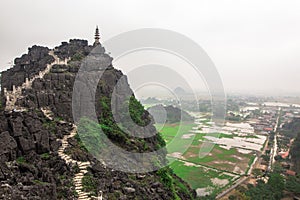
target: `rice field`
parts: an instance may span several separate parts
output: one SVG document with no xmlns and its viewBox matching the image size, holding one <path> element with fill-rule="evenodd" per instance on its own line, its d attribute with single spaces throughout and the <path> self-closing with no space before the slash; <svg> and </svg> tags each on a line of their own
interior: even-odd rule
<svg viewBox="0 0 300 200">
<path fill-rule="evenodd" d="M 172 124 L 158 125 L 161 129 L 160 131 L 167 145 L 168 154 L 168 158 L 170 162 L 170 166 L 177 175 L 190 184 L 191 187 L 197 191 L 198 196 L 204 196 L 208 194 L 216 193 L 232 184 L 233 181 L 237 179 L 242 175 L 246 174 L 255 157 L 255 152 L 263 147 L 266 137 L 259 135 L 255 135 L 251 126 L 245 123 L 239 124 L 226 124 L 225 127 L 214 129 L 216 132 L 212 133 L 207 130 L 214 124 L 204 117 L 195 119 L 195 123 L 183 124 Z M 202 145 L 208 142 L 214 144 L 214 148 L 210 151 L 208 155 L 204 157 L 199 156 L 200 150 Z"/>
</svg>

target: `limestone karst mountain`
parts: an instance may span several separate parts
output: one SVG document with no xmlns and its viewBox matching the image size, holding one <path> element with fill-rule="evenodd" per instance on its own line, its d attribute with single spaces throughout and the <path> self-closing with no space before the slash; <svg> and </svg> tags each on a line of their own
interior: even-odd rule
<svg viewBox="0 0 300 200">
<path fill-rule="evenodd" d="M 186 122 L 190 122 L 194 120 L 194 118 L 189 114 L 186 111 L 182 110 L 179 108 L 171 105 L 167 106 L 160 105 L 156 105 L 149 108 L 148 109 L 148 110 L 154 118 L 155 116 L 156 123 L 171 123 Z M 164 112 L 162 111 L 165 111 L 165 114 Z"/>
<path fill-rule="evenodd" d="M 0 114 L 0 199 L 121 199 L 194 199 L 195 193 L 167 167 L 154 172 L 142 173 L 127 173 L 114 170 L 108 167 L 105 163 L 94 158 L 89 152 L 89 148 L 83 145 L 77 133 L 77 124 L 74 123 L 72 115 L 72 95 L 74 82 L 82 61 L 92 50 L 94 46 L 88 45 L 88 41 L 75 39 L 63 43 L 54 49 L 50 49 L 46 47 L 34 46 L 30 48 L 27 54 L 15 59 L 13 68 L 1 73 L 1 96 L 2 106 Z M 136 152 L 149 152 L 157 149 L 165 144 L 158 133 L 151 137 L 142 139 L 131 136 L 121 130 L 112 118 L 112 111 L 108 106 L 114 86 L 123 75 L 121 71 L 115 69 L 112 65 L 112 58 L 102 50 L 103 65 L 108 67 L 104 72 L 98 84 L 95 99 L 96 110 L 100 125 L 106 128 L 105 134 L 117 145 L 129 151 Z M 148 131 L 156 133 L 148 112 L 144 110 L 137 100 L 132 95 L 131 99 L 133 114 L 132 118 L 139 123 L 150 123 Z M 160 162 L 166 162 L 166 158 L 162 157 Z M 127 81 L 125 86 L 130 90 Z M 123 100 L 128 97 L 119 97 Z"/>
</svg>

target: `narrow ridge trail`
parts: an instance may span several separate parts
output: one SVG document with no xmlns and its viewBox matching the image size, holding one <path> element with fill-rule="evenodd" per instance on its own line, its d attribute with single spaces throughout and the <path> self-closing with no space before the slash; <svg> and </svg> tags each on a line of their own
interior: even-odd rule
<svg viewBox="0 0 300 200">
<path fill-rule="evenodd" d="M 49 50 L 49 55 L 53 57 L 55 60 L 51 64 L 47 64 L 46 68 L 42 71 L 39 72 L 39 73 L 29 80 L 26 77 L 26 80 L 21 86 L 15 87 L 15 84 L 12 91 L 8 91 L 5 87 L 4 90 L 4 95 L 6 98 L 6 104 L 5 109 L 6 111 L 10 111 L 15 110 L 22 111 L 26 110 L 26 108 L 20 107 L 15 105 L 18 99 L 22 98 L 22 90 L 25 89 L 29 89 L 32 87 L 32 83 L 37 79 L 39 78 L 42 79 L 45 75 L 46 74 L 50 72 L 51 68 L 55 65 L 67 65 L 67 64 L 70 59 L 61 60 L 58 56 L 55 55 L 53 50 L 51 50 L 50 52 Z"/>
<path fill-rule="evenodd" d="M 73 159 L 68 155 L 64 153 L 65 149 L 69 146 L 68 139 L 74 137 L 77 132 L 77 126 L 74 124 L 72 124 L 72 129 L 69 135 L 65 135 L 62 139 L 58 139 L 62 144 L 58 150 L 58 155 L 68 164 L 73 165 L 77 165 L 79 168 L 79 172 L 74 175 L 73 181 L 75 186 L 75 190 L 78 195 L 78 200 L 102 200 L 102 191 L 99 191 L 100 195 L 97 197 L 92 196 L 88 193 L 83 191 L 82 179 L 87 172 L 88 167 L 91 166 L 91 162 L 83 162 Z M 39 72 L 39 73 L 29 80 L 26 77 L 26 81 L 22 85 L 17 87 L 13 86 L 13 90 L 9 91 L 4 87 L 4 95 L 6 99 L 6 103 L 5 108 L 6 111 L 17 111 L 22 112 L 27 110 L 26 108 L 15 105 L 18 99 L 23 98 L 22 94 L 22 90 L 31 88 L 34 81 L 39 78 L 42 79 L 46 74 L 50 72 L 51 68 L 55 65 L 67 65 L 70 59 L 61 60 L 57 55 L 55 55 L 53 50 L 49 51 L 49 55 L 56 59 L 51 64 L 47 64 L 45 70 Z M 41 110 L 44 114 L 49 120 L 53 121 L 53 114 L 49 108 L 41 108 Z M 59 121 L 60 124 L 65 124 L 69 122 L 63 121 Z"/>
</svg>

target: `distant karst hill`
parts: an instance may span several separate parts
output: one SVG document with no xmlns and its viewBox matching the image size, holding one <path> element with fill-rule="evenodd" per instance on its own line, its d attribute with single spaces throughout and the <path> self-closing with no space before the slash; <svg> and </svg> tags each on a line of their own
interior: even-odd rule
<svg viewBox="0 0 300 200">
<path fill-rule="evenodd" d="M 148 109 L 151 114 L 151 115 L 155 116 L 156 122 L 157 123 L 164 123 L 163 119 L 167 123 L 171 123 L 186 122 L 190 122 L 194 120 L 194 118 L 185 111 L 180 109 L 180 108 L 172 106 L 173 105 L 165 106 L 161 105 L 158 105 L 151 107 Z"/>
</svg>

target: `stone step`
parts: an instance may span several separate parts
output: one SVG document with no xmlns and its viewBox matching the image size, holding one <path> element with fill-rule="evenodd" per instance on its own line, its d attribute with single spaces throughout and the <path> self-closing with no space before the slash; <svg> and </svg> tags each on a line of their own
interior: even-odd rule
<svg viewBox="0 0 300 200">
<path fill-rule="evenodd" d="M 84 166 L 79 166 L 79 168 L 83 170 L 87 168 L 88 167 L 90 166 L 88 165 Z"/>
<path fill-rule="evenodd" d="M 77 191 L 78 195 L 85 195 L 86 193 L 82 191 L 78 191 L 78 193 Z"/>
<path fill-rule="evenodd" d="M 90 165 L 90 162 L 86 161 L 88 162 L 81 162 L 80 165 Z"/>
<path fill-rule="evenodd" d="M 88 196 L 89 194 L 85 192 L 83 192 L 79 195 L 82 197 L 83 196 Z"/>
<path fill-rule="evenodd" d="M 80 197 L 85 198 L 83 197 L 88 198 L 88 194 L 84 193 L 79 195 L 78 194 L 78 199 Z"/>
<path fill-rule="evenodd" d="M 77 191 L 79 193 L 77 194 L 85 195 L 83 194 L 88 194 L 88 193 L 81 190 Z"/>
<path fill-rule="evenodd" d="M 78 199 L 81 200 L 86 200 L 91 199 L 87 196 L 89 195 L 85 195 L 83 196 L 79 196 Z"/>
<path fill-rule="evenodd" d="M 89 194 L 87 193 L 83 193 L 78 196 L 80 197 L 88 197 Z"/>
</svg>

